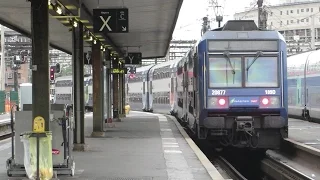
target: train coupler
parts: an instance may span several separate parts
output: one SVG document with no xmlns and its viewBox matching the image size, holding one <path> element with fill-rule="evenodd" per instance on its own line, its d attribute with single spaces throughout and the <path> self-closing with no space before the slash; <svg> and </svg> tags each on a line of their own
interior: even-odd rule
<svg viewBox="0 0 320 180">
<path fill-rule="evenodd" d="M 254 128 L 253 126 L 253 122 L 254 120 L 252 116 L 238 116 L 238 118 L 237 116 L 235 120 L 236 122 L 236 131 L 239 131 L 252 132 Z"/>
</svg>

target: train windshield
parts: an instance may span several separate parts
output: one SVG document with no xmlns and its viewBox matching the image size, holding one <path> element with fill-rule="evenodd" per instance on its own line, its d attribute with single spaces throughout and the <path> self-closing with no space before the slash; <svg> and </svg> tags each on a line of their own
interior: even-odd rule
<svg viewBox="0 0 320 180">
<path fill-rule="evenodd" d="M 209 87 L 213 88 L 218 87 L 278 87 L 278 57 L 266 57 L 262 56 L 252 57 L 213 57 L 209 57 Z M 243 74 L 246 77 L 242 77 Z"/>
<path fill-rule="evenodd" d="M 248 87 L 277 87 L 278 85 L 278 64 L 277 57 L 257 57 L 259 58 L 251 57 L 245 57 L 245 65 L 246 73 L 245 71 L 246 77 L 245 86 Z"/>
<path fill-rule="evenodd" d="M 212 87 L 241 87 L 242 85 L 241 61 L 240 57 L 210 57 L 209 60 L 209 86 Z"/>
</svg>

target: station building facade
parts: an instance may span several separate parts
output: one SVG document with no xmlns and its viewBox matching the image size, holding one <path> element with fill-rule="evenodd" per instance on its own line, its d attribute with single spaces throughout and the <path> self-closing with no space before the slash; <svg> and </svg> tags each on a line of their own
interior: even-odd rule
<svg viewBox="0 0 320 180">
<path fill-rule="evenodd" d="M 285 0 L 282 4 L 270 6 L 264 6 L 263 8 L 267 13 L 267 29 L 276 30 L 283 34 L 288 44 L 288 53 L 294 53 L 303 51 L 307 51 L 311 49 L 311 33 L 313 29 L 315 41 L 315 47 L 318 48 L 320 47 L 320 1 Z M 234 15 L 234 20 L 254 20 L 258 24 L 258 8 L 252 8 L 245 11 L 236 13 Z"/>
</svg>

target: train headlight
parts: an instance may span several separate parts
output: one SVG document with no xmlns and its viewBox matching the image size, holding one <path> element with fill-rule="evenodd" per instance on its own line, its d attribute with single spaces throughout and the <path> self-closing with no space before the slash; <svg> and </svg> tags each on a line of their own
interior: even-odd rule
<svg viewBox="0 0 320 180">
<path fill-rule="evenodd" d="M 280 106 L 280 100 L 278 96 L 266 96 L 264 97 L 260 97 L 260 108 L 279 108 Z"/>
<path fill-rule="evenodd" d="M 208 100 L 207 104 L 207 108 L 228 108 L 228 98 L 226 97 L 209 97 Z"/>
</svg>

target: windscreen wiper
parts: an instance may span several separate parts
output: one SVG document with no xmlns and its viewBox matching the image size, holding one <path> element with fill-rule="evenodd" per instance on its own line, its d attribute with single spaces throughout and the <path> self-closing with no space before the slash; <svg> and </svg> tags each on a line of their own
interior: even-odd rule
<svg viewBox="0 0 320 180">
<path fill-rule="evenodd" d="M 248 72 L 249 69 L 260 56 L 264 54 L 263 53 L 262 51 L 258 51 L 256 54 L 256 56 L 250 64 L 246 69 Z"/>
<path fill-rule="evenodd" d="M 235 74 L 235 70 L 232 65 L 231 61 L 229 57 L 230 55 L 229 51 L 225 51 L 224 54 L 225 59 L 227 60 L 232 70 L 232 74 Z"/>
</svg>

